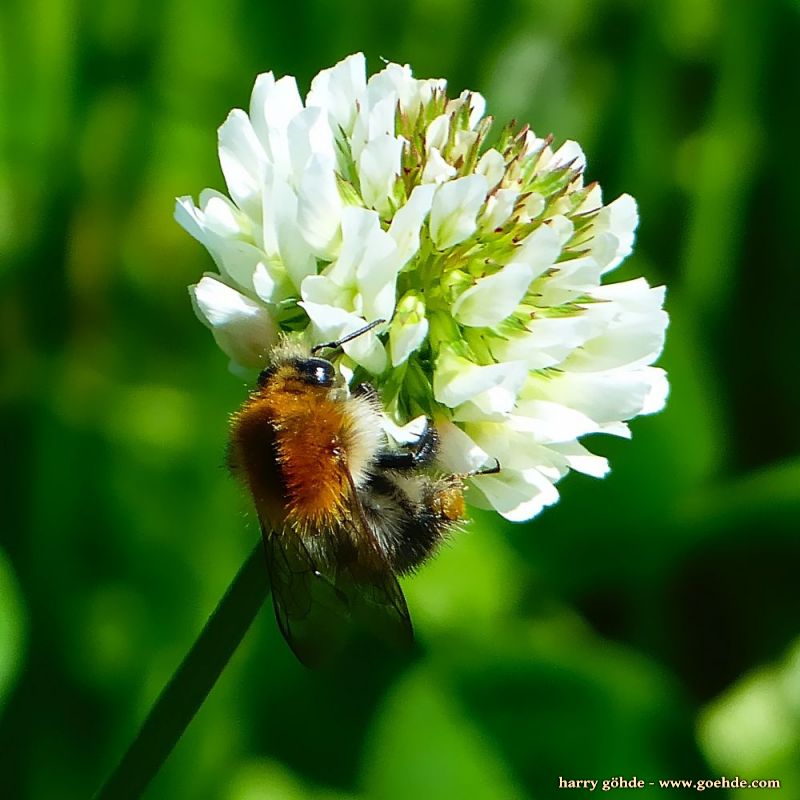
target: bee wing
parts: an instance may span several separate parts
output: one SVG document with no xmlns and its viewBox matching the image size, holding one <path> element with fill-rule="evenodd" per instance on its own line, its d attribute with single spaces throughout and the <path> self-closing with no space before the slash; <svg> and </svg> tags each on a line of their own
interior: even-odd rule
<svg viewBox="0 0 800 800">
<path fill-rule="evenodd" d="M 350 607 L 353 619 L 362 627 L 377 637 L 399 648 L 408 648 L 413 642 L 413 629 L 405 598 L 397 580 L 391 571 L 372 579 L 368 582 L 358 581 L 344 573 L 345 577 L 338 577 L 336 586 L 347 599 Z"/>
<path fill-rule="evenodd" d="M 312 668 L 322 665 L 328 657 L 341 648 L 353 623 L 395 646 L 408 647 L 413 641 L 413 632 L 408 608 L 401 588 L 388 562 L 378 546 L 375 535 L 366 519 L 356 490 L 348 473 L 351 488 L 349 513 L 338 530 L 324 531 L 332 550 L 330 557 L 323 561 L 309 550 L 299 535 L 286 535 L 261 527 L 277 623 L 286 641 L 301 663 Z"/>
<path fill-rule="evenodd" d="M 351 476 L 347 472 L 347 478 L 350 485 L 350 523 L 356 544 L 351 558 L 340 558 L 340 569 L 337 574 L 336 586 L 348 600 L 353 618 L 362 626 L 381 638 L 396 646 L 407 647 L 413 643 L 413 629 L 405 597 L 390 564 L 378 544 L 376 536 L 366 518 L 358 493 Z"/>
<path fill-rule="evenodd" d="M 273 604 L 276 620 L 283 636 L 298 659 L 306 666 L 314 668 L 325 662 L 326 658 L 342 646 L 350 614 L 349 601 L 346 595 L 327 577 L 298 536 L 286 536 L 266 530 L 262 523 L 262 533 L 268 570 L 272 588 Z"/>
</svg>

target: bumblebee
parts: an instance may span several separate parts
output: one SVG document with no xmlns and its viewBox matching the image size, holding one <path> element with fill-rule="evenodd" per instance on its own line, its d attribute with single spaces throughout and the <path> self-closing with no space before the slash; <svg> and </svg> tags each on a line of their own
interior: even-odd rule
<svg viewBox="0 0 800 800">
<path fill-rule="evenodd" d="M 438 452 L 438 436 L 430 420 L 416 442 L 398 449 L 390 448 L 382 426 L 382 407 L 375 389 L 364 383 L 351 393 L 338 377 L 333 362 L 317 355 L 321 350 L 334 350 L 380 324 L 379 320 L 337 341 L 309 348 L 286 336 L 273 349 L 254 389 L 231 421 L 229 467 L 252 496 L 260 522 L 277 623 L 290 648 L 304 665 L 316 667 L 340 646 L 353 622 L 401 646 L 413 641 L 411 618 L 397 578 L 418 568 L 465 516 L 464 475 L 434 475 L 429 472 Z"/>
</svg>

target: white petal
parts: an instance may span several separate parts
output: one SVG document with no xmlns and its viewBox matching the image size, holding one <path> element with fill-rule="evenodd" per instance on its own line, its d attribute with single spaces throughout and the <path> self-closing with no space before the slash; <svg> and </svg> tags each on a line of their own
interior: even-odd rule
<svg viewBox="0 0 800 800">
<path fill-rule="evenodd" d="M 448 157 L 455 162 L 460 158 L 466 157 L 467 153 L 472 149 L 477 139 L 477 133 L 473 131 L 458 130 L 455 134 L 453 147 L 448 153 Z"/>
<path fill-rule="evenodd" d="M 336 257 L 341 243 L 341 234 L 340 229 L 343 204 L 336 181 L 335 173 L 316 157 L 312 158 L 302 177 L 298 193 L 298 226 L 303 237 L 313 253 L 323 259 L 329 261 Z"/>
<path fill-rule="evenodd" d="M 374 211 L 354 206 L 346 206 L 342 209 L 341 218 L 341 238 L 342 242 L 337 259 L 326 268 L 325 273 L 328 277 L 342 287 L 355 288 L 357 283 L 357 270 L 365 254 L 368 240 L 381 230 L 379 217 Z"/>
<path fill-rule="evenodd" d="M 524 360 L 530 370 L 542 369 L 560 364 L 574 350 L 590 338 L 601 332 L 604 326 L 602 321 L 585 313 L 567 317 L 544 318 L 536 317 L 528 325 L 528 332 L 515 335 L 503 340 L 493 339 L 490 344 L 493 356 L 498 360 Z"/>
<path fill-rule="evenodd" d="M 405 139 L 385 134 L 371 140 L 363 149 L 359 158 L 359 171 L 361 194 L 366 206 L 377 210 L 383 214 L 390 209 L 390 200 L 393 196 L 395 181 L 401 170 L 401 159 Z"/>
<path fill-rule="evenodd" d="M 267 303 L 277 304 L 295 294 L 295 290 L 288 281 L 285 271 L 281 265 L 266 261 L 261 261 L 255 267 L 252 278 L 252 285 L 257 297 Z"/>
<path fill-rule="evenodd" d="M 257 75 L 251 95 L 249 111 L 248 115 L 254 130 L 267 156 L 271 157 L 266 111 L 268 99 L 275 84 L 273 72 L 268 72 Z"/>
<path fill-rule="evenodd" d="M 616 236 L 608 232 L 596 234 L 593 239 L 589 251 L 592 259 L 601 267 L 603 272 L 608 271 L 608 265 L 615 259 L 620 248 L 619 241 Z M 599 281 L 599 277 L 594 281 L 596 285 Z"/>
<path fill-rule="evenodd" d="M 175 218 L 182 226 L 188 230 L 191 235 L 205 246 L 220 273 L 226 274 L 226 272 L 220 252 L 228 240 L 218 236 L 211 231 L 198 225 L 196 229 L 189 229 L 189 225 L 195 224 L 195 219 L 192 217 L 184 217 L 185 211 L 185 207 L 181 206 L 180 208 L 176 207 L 175 214 Z M 245 284 L 243 288 L 251 288 L 250 284 Z M 197 210 L 200 215 L 202 220 L 202 212 Z"/>
<path fill-rule="evenodd" d="M 570 165 L 571 169 L 583 172 L 586 166 L 586 158 L 582 149 L 578 143 L 572 140 L 567 140 L 559 147 L 548 161 L 542 165 L 549 170 L 554 170 L 565 166 Z"/>
<path fill-rule="evenodd" d="M 515 310 L 524 296 L 534 276 L 534 271 L 528 264 L 518 263 L 510 263 L 494 274 L 480 279 L 457 298 L 452 307 L 452 315 L 464 325 L 474 327 L 493 326 L 505 319 Z"/>
<path fill-rule="evenodd" d="M 391 362 L 395 367 L 405 362 L 411 354 L 419 348 L 427 336 L 429 324 L 427 318 L 422 318 L 419 322 L 391 327 L 389 338 Z"/>
<path fill-rule="evenodd" d="M 526 199 L 524 209 L 528 219 L 523 219 L 524 223 L 530 221 L 539 217 L 546 208 L 546 200 L 542 194 L 534 192 Z"/>
<path fill-rule="evenodd" d="M 481 175 L 471 175 L 447 182 L 439 187 L 434 198 L 431 212 L 430 225 L 431 238 L 438 249 L 442 250 L 462 242 L 472 234 L 476 227 L 476 216 L 485 199 L 489 187 L 486 178 Z"/>
<path fill-rule="evenodd" d="M 505 161 L 501 153 L 494 149 L 488 149 L 482 156 L 476 165 L 475 172 L 486 177 L 490 187 L 497 185 L 502 179 L 505 173 Z"/>
<path fill-rule="evenodd" d="M 384 134 L 394 135 L 395 131 L 395 119 L 397 103 L 397 95 L 393 92 L 381 98 L 377 103 L 373 103 L 369 117 L 369 140 Z"/>
<path fill-rule="evenodd" d="M 390 93 L 363 104 L 356 118 L 350 143 L 352 156 L 357 161 L 365 145 L 374 138 L 385 134 L 395 135 L 395 117 L 397 102 L 397 97 L 394 91 Z"/>
<path fill-rule="evenodd" d="M 512 257 L 514 261 L 527 263 L 533 270 L 532 277 L 537 277 L 551 267 L 560 255 L 562 244 L 559 232 L 550 225 L 542 224 L 522 241 Z"/>
<path fill-rule="evenodd" d="M 395 214 L 389 229 L 389 233 L 397 244 L 395 267 L 400 270 L 418 250 L 420 243 L 420 230 L 431 207 L 435 190 L 434 186 L 415 186 L 408 200 Z"/>
<path fill-rule="evenodd" d="M 386 414 L 382 414 L 382 426 L 385 432 L 397 443 L 403 445 L 412 444 L 418 441 L 425 432 L 428 426 L 428 420 L 425 415 L 421 415 L 415 418 L 403 426 L 399 426 Z"/>
<path fill-rule="evenodd" d="M 303 300 L 316 304 L 345 307 L 345 300 L 351 293 L 332 280 L 326 275 L 310 275 L 303 280 L 301 288 L 301 296 Z"/>
<path fill-rule="evenodd" d="M 421 103 L 423 107 L 428 105 L 431 101 L 436 93 L 441 95 L 445 93 L 447 86 L 447 81 L 444 79 L 424 79 L 416 81 L 418 98 L 417 102 Z"/>
<path fill-rule="evenodd" d="M 595 183 L 589 191 L 581 205 L 573 212 L 577 214 L 582 214 L 595 212 L 602 207 L 602 189 L 599 183 Z"/>
<path fill-rule="evenodd" d="M 221 236 L 238 238 L 247 235 L 251 228 L 248 218 L 237 209 L 228 197 L 211 189 L 204 189 L 201 193 L 199 199 L 203 211 L 205 227 Z"/>
<path fill-rule="evenodd" d="M 659 412 L 664 408 L 669 392 L 669 385 L 666 373 L 663 369 L 651 367 L 647 367 L 641 370 L 641 372 L 646 380 L 651 384 L 642 406 L 640 414 L 651 414 Z"/>
<path fill-rule="evenodd" d="M 607 459 L 593 454 L 578 442 L 575 441 L 552 445 L 553 450 L 565 457 L 570 468 L 580 473 L 599 478 L 603 477 L 611 470 Z"/>
<path fill-rule="evenodd" d="M 513 211 L 519 195 L 519 192 L 515 189 L 499 189 L 487 198 L 486 207 L 485 211 L 481 219 L 481 227 L 485 230 L 490 231 L 501 227 L 509 218 Z"/>
<path fill-rule="evenodd" d="M 214 276 L 206 275 L 195 285 L 189 287 L 190 293 L 196 304 L 199 318 L 210 327 L 220 327 L 243 318 L 256 318 L 262 314 L 266 314 L 266 309 L 232 288 L 223 283 Z"/>
<path fill-rule="evenodd" d="M 601 267 L 591 255 L 560 262 L 556 265 L 554 273 L 538 283 L 536 288 L 535 299 L 536 305 L 540 307 L 551 307 L 573 302 L 584 295 L 591 294 L 596 290 L 601 276 Z M 585 313 L 589 315 L 599 314 L 607 316 L 607 309 L 601 308 L 602 304 L 590 305 Z"/>
<path fill-rule="evenodd" d="M 340 308 L 306 301 L 302 301 L 298 304 L 306 311 L 314 326 L 317 334 L 315 338 L 319 341 L 336 340 L 367 325 L 365 319 Z M 381 374 L 387 366 L 387 357 L 384 349 L 374 330 L 372 330 L 343 345 L 343 351 L 355 361 L 373 374 Z"/>
<path fill-rule="evenodd" d="M 564 366 L 577 371 L 602 371 L 619 367 L 634 368 L 647 365 L 653 361 L 660 350 L 668 318 L 661 308 L 664 298 L 664 287 L 650 288 L 644 278 L 631 281 L 592 288 L 590 293 L 602 302 L 584 304 L 583 316 L 600 323 L 600 327 L 596 335 L 586 342 L 584 347 L 570 357 Z M 548 295 L 550 286 L 559 283 L 559 275 L 543 283 L 543 298 Z"/>
<path fill-rule="evenodd" d="M 248 291 L 253 289 L 253 277 L 259 264 L 266 264 L 267 260 L 266 254 L 258 248 L 248 243 L 238 240 L 218 237 L 214 242 L 214 247 L 220 261 L 220 269 L 237 284 Z"/>
<path fill-rule="evenodd" d="M 566 245 L 572 237 L 574 232 L 574 224 L 570 219 L 562 215 L 556 215 L 546 220 L 546 224 L 553 229 L 558 237 L 562 247 Z"/>
<path fill-rule="evenodd" d="M 264 365 L 266 355 L 277 338 L 277 327 L 265 308 L 210 276 L 205 276 L 197 285 L 189 287 L 194 307 L 199 318 L 210 327 L 219 346 L 233 361 L 246 368 L 258 368 Z"/>
<path fill-rule="evenodd" d="M 293 173 L 297 180 L 301 177 L 312 156 L 316 156 L 317 162 L 329 169 L 333 169 L 336 165 L 336 159 L 334 139 L 329 124 L 327 116 L 321 109 L 312 107 L 303 110 L 292 119 L 287 130 L 289 150 Z"/>
<path fill-rule="evenodd" d="M 488 421 L 465 423 L 465 430 L 476 443 L 500 462 L 501 469 L 522 470 L 534 468 L 540 471 L 552 480 L 557 480 L 569 471 L 566 460 L 549 448 L 537 443 L 529 433 L 513 429 L 506 419 L 494 422 Z"/>
<path fill-rule="evenodd" d="M 451 179 L 456 173 L 456 169 L 445 160 L 441 155 L 439 150 L 435 147 L 430 149 L 427 155 L 426 163 L 420 179 L 422 184 L 440 184 Z"/>
<path fill-rule="evenodd" d="M 359 207 L 347 206 L 342 211 L 342 243 L 338 259 L 326 271 L 330 278 L 342 286 L 348 286 L 360 293 L 363 304 L 363 313 L 369 318 L 389 319 L 393 312 L 395 299 L 395 284 L 397 272 L 393 257 L 397 246 L 394 239 L 382 229 L 377 212 Z"/>
<path fill-rule="evenodd" d="M 366 324 L 364 320 L 353 315 L 340 308 L 308 301 L 302 301 L 298 304 L 304 308 L 315 328 L 314 341 L 320 342 L 338 339 L 345 335 L 358 329 Z"/>
<path fill-rule="evenodd" d="M 599 212 L 594 222 L 594 231 L 596 235 L 607 231 L 615 236 L 618 244 L 614 255 L 605 266 L 605 272 L 609 271 L 614 268 L 626 257 L 631 253 L 639 220 L 636 202 L 629 194 L 623 194 Z"/>
<path fill-rule="evenodd" d="M 444 417 L 436 420 L 436 428 L 439 435 L 440 445 L 437 461 L 446 469 L 456 474 L 463 474 L 476 471 L 490 463 L 490 456 L 482 449 L 460 428 Z"/>
<path fill-rule="evenodd" d="M 374 105 L 386 96 L 393 95 L 398 99 L 409 92 L 413 92 L 416 81 L 412 76 L 411 66 L 388 63 L 383 70 L 370 76 L 367 82 L 367 97 L 369 104 Z"/>
<path fill-rule="evenodd" d="M 276 176 L 271 183 L 265 183 L 263 204 L 265 220 L 271 222 L 271 235 L 274 240 L 272 244 L 286 270 L 288 276 L 295 288 L 299 288 L 306 276 L 315 274 L 317 270 L 316 260 L 301 234 L 298 224 L 298 200 L 294 191 L 285 179 Z M 265 240 L 267 231 L 270 227 L 265 226 Z"/>
<path fill-rule="evenodd" d="M 651 287 L 643 277 L 633 280 L 599 286 L 592 290 L 592 294 L 595 298 L 614 302 L 617 306 L 626 311 L 645 313 L 655 312 L 663 307 L 666 291 L 664 286 L 656 287 Z"/>
<path fill-rule="evenodd" d="M 472 484 L 479 490 L 502 516 L 511 521 L 524 521 L 533 517 L 545 507 L 558 500 L 558 492 L 550 481 L 535 469 L 521 471 L 505 470 L 501 467 L 500 474 L 476 476 L 470 479 Z"/>
<path fill-rule="evenodd" d="M 206 245 L 206 240 L 204 218 L 202 211 L 196 207 L 192 198 L 188 196 L 177 197 L 174 212 L 174 218 L 190 235 L 202 244 Z"/>
<path fill-rule="evenodd" d="M 233 109 L 218 131 L 220 164 L 230 193 L 237 205 L 259 224 L 261 224 L 261 188 L 266 160 L 266 156 L 247 115 L 240 109 Z"/>
<path fill-rule="evenodd" d="M 289 172 L 288 167 L 284 170 L 276 170 L 272 163 L 267 163 L 264 172 L 264 179 L 262 183 L 262 207 L 261 244 L 268 256 L 279 257 L 280 249 L 278 238 L 279 221 L 285 200 L 283 196 L 287 188 L 292 193 L 291 207 L 285 216 L 290 212 L 292 219 L 292 226 L 296 233 L 296 238 L 302 239 L 296 226 L 297 206 L 296 194 L 287 182 L 293 179 Z"/>
<path fill-rule="evenodd" d="M 628 424 L 624 422 L 612 422 L 610 423 L 605 423 L 600 425 L 600 432 L 606 434 L 626 439 L 632 439 L 632 433 Z"/>
<path fill-rule="evenodd" d="M 425 145 L 427 152 L 434 148 L 440 152 L 446 146 L 448 139 L 450 119 L 450 115 L 446 113 L 438 116 L 428 125 L 425 136 Z"/>
<path fill-rule="evenodd" d="M 530 434 L 537 442 L 546 444 L 573 440 L 588 433 L 598 432 L 598 424 L 586 414 L 559 403 L 540 400 L 520 400 L 509 420 L 509 424 L 513 429 Z"/>
<path fill-rule="evenodd" d="M 413 292 L 407 292 L 398 303 L 389 331 L 390 352 L 393 365 L 396 366 L 406 361 L 410 354 L 421 345 L 428 333 L 428 322 L 426 318 L 426 308 L 420 293 Z"/>
<path fill-rule="evenodd" d="M 410 66 L 389 63 L 383 71 L 373 76 L 369 82 L 369 92 L 386 93 L 393 91 L 397 97 L 401 109 L 408 117 L 412 125 L 416 122 L 422 108 L 430 103 L 433 96 L 434 91 L 444 92 L 446 88 L 446 81 L 439 79 L 418 80 L 412 77 Z"/>
<path fill-rule="evenodd" d="M 630 369 L 651 364 L 662 351 L 668 319 L 666 312 L 658 311 L 647 314 L 628 313 L 623 314 L 603 333 L 587 342 L 564 362 L 564 368 L 569 371 L 582 372 L 593 372 L 609 370 L 624 367 Z"/>
<path fill-rule="evenodd" d="M 624 430 L 606 430 L 608 425 L 631 419 L 640 414 L 659 410 L 659 402 L 662 406 L 668 389 L 663 371 L 655 368 L 644 368 L 630 371 L 620 370 L 597 373 L 581 373 L 563 372 L 547 378 L 532 375 L 523 392 L 523 396 L 544 399 L 559 403 L 581 412 L 602 426 L 604 431 L 625 436 Z"/>
<path fill-rule="evenodd" d="M 355 370 L 358 366 L 348 356 L 344 355 L 339 359 L 338 368 L 340 373 L 346 385 L 351 385 L 354 377 Z"/>
<path fill-rule="evenodd" d="M 469 124 L 470 128 L 474 128 L 483 116 L 485 112 L 486 104 L 485 98 L 480 93 L 471 91 L 465 91 L 462 96 L 467 95 L 469 100 L 470 107 Z"/>
<path fill-rule="evenodd" d="M 267 82 L 263 96 L 264 102 L 253 107 L 252 98 L 251 105 L 255 116 L 262 116 L 266 127 L 271 130 L 285 130 L 293 118 L 303 110 L 303 103 L 298 90 L 296 79 L 292 76 L 287 75 L 280 78 L 271 85 Z M 255 85 L 258 86 L 258 79 Z"/>
<path fill-rule="evenodd" d="M 527 366 L 522 363 L 505 364 L 506 371 L 501 382 L 472 397 L 470 402 L 487 415 L 491 416 L 508 414 L 514 407 L 519 392 L 528 374 Z"/>
<path fill-rule="evenodd" d="M 364 313 L 370 320 L 379 319 L 390 320 L 394 312 L 396 300 L 396 288 L 397 272 L 394 256 L 396 246 L 393 239 L 379 227 L 372 233 L 356 271 L 357 285 L 363 300 Z"/>
<path fill-rule="evenodd" d="M 534 155 L 542 154 L 542 161 L 546 160 L 545 157 L 549 158 L 552 156 L 552 152 L 547 145 L 545 139 L 539 137 L 531 130 L 527 130 L 525 137 L 525 147 L 524 152 L 527 157 Z"/>
<path fill-rule="evenodd" d="M 384 346 L 374 334 L 371 332 L 343 345 L 343 351 L 372 374 L 379 375 L 385 371 L 388 361 Z"/>
<path fill-rule="evenodd" d="M 206 205 L 204 210 L 196 208 L 190 198 L 178 198 L 175 210 L 175 218 L 192 236 L 205 245 L 220 271 L 232 281 L 248 291 L 254 291 L 254 276 L 259 266 L 268 263 L 268 258 L 264 251 L 242 238 L 246 220 L 226 197 L 205 189 L 201 196 Z"/>
<path fill-rule="evenodd" d="M 291 76 L 284 76 L 275 82 L 271 72 L 257 76 L 250 104 L 250 116 L 253 127 L 269 159 L 278 167 L 278 171 L 284 174 L 289 166 L 287 136 L 287 129 L 291 120 L 302 111 L 303 107 L 295 78 Z"/>
<path fill-rule="evenodd" d="M 468 401 L 481 397 L 486 403 L 507 406 L 510 401 L 512 407 L 518 391 L 527 374 L 527 367 L 521 362 L 515 362 L 480 366 L 445 349 L 438 357 L 435 368 L 433 384 L 435 399 L 453 409 Z"/>
<path fill-rule="evenodd" d="M 485 410 L 471 401 L 463 403 L 454 409 L 452 417 L 454 421 L 458 423 L 487 422 L 496 422 L 505 423 L 507 420 L 507 411 L 512 409 L 517 397 L 512 393 L 509 399 L 503 405 L 504 410 Z M 477 396 L 482 398 L 483 394 Z"/>
<path fill-rule="evenodd" d="M 372 321 L 379 319 L 390 320 L 394 312 L 396 300 L 396 274 L 394 274 L 391 280 L 372 293 L 364 291 L 358 295 L 362 300 L 363 315 Z"/>
<path fill-rule="evenodd" d="M 306 100 L 307 106 L 319 106 L 327 111 L 336 128 L 341 128 L 345 134 L 350 134 L 356 117 L 357 101 L 364 93 L 366 86 L 366 70 L 364 54 L 359 52 L 349 56 L 331 68 L 323 70 L 313 79 Z"/>
</svg>

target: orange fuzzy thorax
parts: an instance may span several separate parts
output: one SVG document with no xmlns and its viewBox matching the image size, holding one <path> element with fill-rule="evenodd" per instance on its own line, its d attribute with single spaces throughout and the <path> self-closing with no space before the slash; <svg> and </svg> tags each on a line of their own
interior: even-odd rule
<svg viewBox="0 0 800 800">
<path fill-rule="evenodd" d="M 299 378 L 291 364 L 277 370 L 266 385 L 253 395 L 233 419 L 232 439 L 256 502 L 273 522 L 286 522 L 305 531 L 326 527 L 341 518 L 350 489 L 347 477 L 346 456 L 342 441 L 342 430 L 345 420 L 342 402 L 331 399 L 327 388 L 310 385 Z M 270 455 L 263 452 L 266 437 L 271 437 Z M 264 485 L 271 482 L 282 486 Z M 282 503 L 284 508 L 274 508 Z"/>
</svg>

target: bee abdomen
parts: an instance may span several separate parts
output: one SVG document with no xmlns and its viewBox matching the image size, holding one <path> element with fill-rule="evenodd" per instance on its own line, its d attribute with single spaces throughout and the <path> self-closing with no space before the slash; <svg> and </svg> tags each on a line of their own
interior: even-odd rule
<svg viewBox="0 0 800 800">
<path fill-rule="evenodd" d="M 418 475 L 408 479 L 376 476 L 362 499 L 365 510 L 378 540 L 394 572 L 401 574 L 414 571 L 433 555 L 463 517 L 465 508 L 461 481 L 453 475 L 435 480 L 426 476 Z"/>
</svg>

